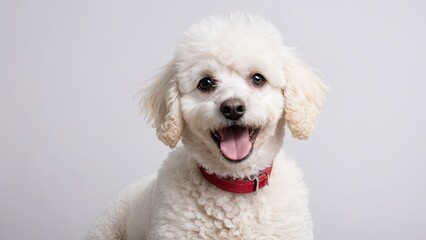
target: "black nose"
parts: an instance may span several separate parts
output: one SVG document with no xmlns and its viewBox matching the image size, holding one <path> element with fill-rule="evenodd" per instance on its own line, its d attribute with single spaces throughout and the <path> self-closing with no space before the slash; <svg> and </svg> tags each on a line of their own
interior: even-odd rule
<svg viewBox="0 0 426 240">
<path fill-rule="evenodd" d="M 231 120 L 237 120 L 243 116 L 246 110 L 244 102 L 239 99 L 228 99 L 221 104 L 220 109 L 220 110 L 225 117 Z"/>
</svg>

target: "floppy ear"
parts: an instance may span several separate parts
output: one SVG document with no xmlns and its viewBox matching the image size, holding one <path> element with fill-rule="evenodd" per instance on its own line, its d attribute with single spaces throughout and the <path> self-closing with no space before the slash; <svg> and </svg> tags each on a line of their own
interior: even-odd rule
<svg viewBox="0 0 426 240">
<path fill-rule="evenodd" d="M 175 76 L 174 61 L 170 61 L 165 67 L 147 88 L 143 90 L 143 96 L 140 105 L 148 121 L 152 122 L 152 126 L 156 128 L 157 137 L 165 144 L 171 148 L 175 147 L 181 137 L 183 121 L 182 119 L 180 105 L 180 94 Z"/>
<path fill-rule="evenodd" d="M 286 49 L 284 52 L 284 70 L 286 78 L 286 82 L 284 88 L 285 108 L 285 121 L 292 133 L 292 136 L 301 140 L 305 140 L 309 137 L 315 126 L 327 88 L 312 68 L 308 66 L 298 58 L 296 56 L 291 50 Z"/>
</svg>

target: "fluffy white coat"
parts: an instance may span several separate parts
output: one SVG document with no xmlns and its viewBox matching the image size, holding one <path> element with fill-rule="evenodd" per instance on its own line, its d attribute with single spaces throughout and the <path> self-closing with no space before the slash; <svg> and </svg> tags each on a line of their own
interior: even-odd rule
<svg viewBox="0 0 426 240">
<path fill-rule="evenodd" d="M 200 22 L 189 28 L 177 46 L 174 57 L 146 91 L 142 101 L 143 110 L 156 127 L 158 138 L 173 149 L 180 139 L 184 145 L 170 152 L 156 176 L 152 176 L 134 183 L 124 190 L 89 231 L 86 239 L 126 239 L 131 240 L 154 239 L 268 239 L 305 240 L 312 239 L 312 225 L 308 205 L 308 193 L 300 170 L 292 160 L 288 159 L 282 151 L 285 124 L 291 131 L 293 136 L 300 139 L 307 139 L 315 126 L 326 88 L 312 69 L 298 59 L 291 49 L 284 46 L 278 30 L 262 17 L 238 13 L 225 16 L 214 16 Z M 259 133 L 252 147 L 251 152 L 244 160 L 237 162 L 228 160 L 212 138 L 212 132 L 228 127 L 233 124 L 259 129 Z M 273 163 L 269 186 L 260 190 L 256 193 L 236 194 L 224 191 L 209 183 L 199 172 L 198 165 L 203 166 L 209 172 L 225 178 L 245 178 L 256 175 Z M 245 105 L 245 114 L 237 121 L 229 121 L 220 111 L 221 104 L 228 99 L 240 99 Z M 207 77 L 215 84 L 207 91 L 200 88 L 200 80 Z M 267 80 L 261 84 L 256 84 L 253 79 L 254 74 L 260 74 Z"/>
</svg>

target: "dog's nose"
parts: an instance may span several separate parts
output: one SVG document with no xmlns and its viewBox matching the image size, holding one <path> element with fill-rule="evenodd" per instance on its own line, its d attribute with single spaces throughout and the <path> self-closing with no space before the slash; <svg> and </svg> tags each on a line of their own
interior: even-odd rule
<svg viewBox="0 0 426 240">
<path fill-rule="evenodd" d="M 246 110 L 245 105 L 243 101 L 239 99 L 228 99 L 221 104 L 220 109 L 220 110 L 225 117 L 231 120 L 237 120 L 243 116 Z"/>
</svg>

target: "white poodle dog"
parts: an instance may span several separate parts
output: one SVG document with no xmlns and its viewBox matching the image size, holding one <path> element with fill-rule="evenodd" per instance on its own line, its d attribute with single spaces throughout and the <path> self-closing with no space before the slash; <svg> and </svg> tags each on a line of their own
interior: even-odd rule
<svg viewBox="0 0 426 240">
<path fill-rule="evenodd" d="M 304 140 L 309 137 L 316 123 L 326 88 L 314 71 L 295 56 L 292 49 L 284 46 L 280 34 L 276 28 L 262 17 L 241 13 L 210 17 L 189 28 L 177 46 L 174 57 L 146 91 L 141 103 L 144 112 L 155 128 L 159 139 L 173 149 L 181 138 L 183 145 L 172 151 L 161 167 L 157 175 L 146 178 L 134 183 L 122 192 L 87 234 L 86 239 L 126 239 L 131 240 L 154 239 L 271 239 L 302 240 L 313 239 L 311 216 L 308 207 L 308 192 L 303 181 L 303 174 L 294 161 L 286 157 L 282 150 L 285 125 L 290 129 L 293 137 Z"/>
</svg>

